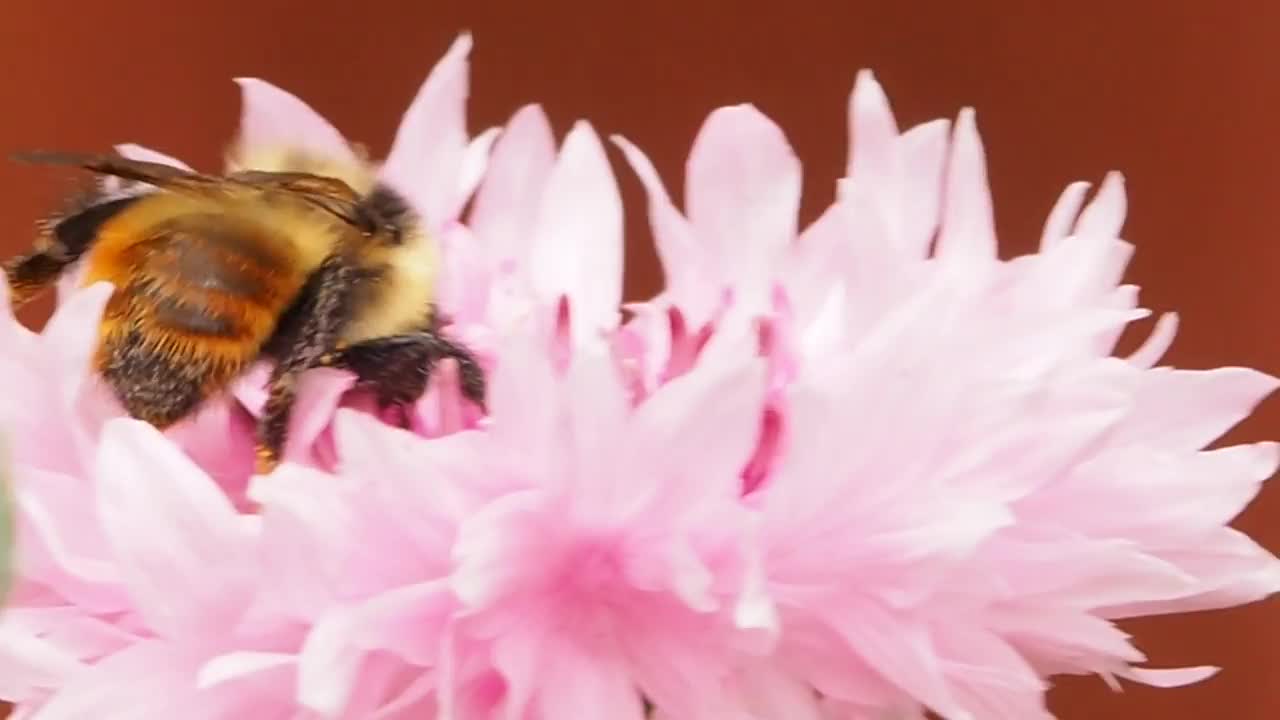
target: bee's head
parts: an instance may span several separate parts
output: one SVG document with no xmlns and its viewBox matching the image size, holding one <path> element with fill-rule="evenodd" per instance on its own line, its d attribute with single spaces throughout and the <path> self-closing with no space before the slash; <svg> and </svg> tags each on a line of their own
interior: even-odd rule
<svg viewBox="0 0 1280 720">
<path fill-rule="evenodd" d="M 402 194 L 384 184 L 379 183 L 364 197 L 360 205 L 363 222 L 367 222 L 369 227 L 367 234 L 377 235 L 388 245 L 396 246 L 406 244 L 421 232 L 419 218 Z"/>
</svg>

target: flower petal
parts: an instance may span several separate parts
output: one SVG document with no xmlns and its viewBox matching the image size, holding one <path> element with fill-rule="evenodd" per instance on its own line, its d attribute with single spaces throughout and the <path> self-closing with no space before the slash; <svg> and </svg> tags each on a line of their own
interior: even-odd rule
<svg viewBox="0 0 1280 720">
<path fill-rule="evenodd" d="M 19 620 L 15 620 L 10 611 L 0 625 L 0 697 L 13 701 L 20 701 L 37 696 L 45 691 L 58 688 L 84 669 L 84 665 L 76 654 L 27 627 Z"/>
<path fill-rule="evenodd" d="M 1163 313 L 1158 319 L 1155 327 L 1142 346 L 1135 351 L 1128 357 L 1128 361 L 1135 366 L 1144 369 L 1150 369 L 1161 359 L 1171 346 L 1177 331 L 1179 320 L 1178 313 Z"/>
<path fill-rule="evenodd" d="M 1054 205 L 1047 218 L 1042 233 L 1040 244 L 1041 252 L 1048 250 L 1072 233 L 1072 230 L 1089 189 L 1089 184 L 1085 182 L 1074 182 L 1067 186 Z"/>
<path fill-rule="evenodd" d="M 623 720 L 644 720 L 643 704 L 625 668 L 615 659 L 590 655 L 573 648 L 567 647 L 545 658 L 539 670 L 538 697 L 542 717 L 551 718 L 587 717 Z"/>
<path fill-rule="evenodd" d="M 617 309 L 622 300 L 623 228 L 622 204 L 617 185 L 601 142 L 589 124 L 579 121 L 568 134 L 547 183 L 529 257 L 529 270 L 533 286 L 544 303 L 550 306 L 561 294 L 568 297 L 572 314 L 574 343 L 579 345 L 598 342 L 600 331 L 616 328 L 619 316 Z"/>
<path fill-rule="evenodd" d="M 466 102 L 469 90 L 469 56 L 472 46 L 470 33 L 462 33 L 430 72 L 402 119 L 391 148 L 380 172 L 382 179 L 403 192 L 425 217 L 428 225 L 435 231 L 457 218 L 467 198 L 459 196 L 460 177 L 468 143 L 466 127 Z"/>
<path fill-rule="evenodd" d="M 187 164 L 171 156 L 137 144 L 128 143 L 115 145 L 116 152 L 122 156 L 130 159 L 169 165 L 186 170 L 191 169 Z M 154 186 L 140 182 L 127 183 L 117 176 L 104 176 L 99 181 L 99 187 L 104 196 L 113 198 L 133 195 L 155 191 Z M 78 278 L 72 277 L 80 273 L 64 273 L 57 283 L 59 298 L 63 297 L 77 284 Z M 77 267 L 83 263 L 76 263 Z"/>
<path fill-rule="evenodd" d="M 165 434 L 184 449 L 221 487 L 237 499 L 242 498 L 249 478 L 253 473 L 254 444 L 256 429 L 254 419 L 242 405 L 229 396 L 218 396 L 210 399 L 194 413 L 168 429 Z"/>
<path fill-rule="evenodd" d="M 899 141 L 903 175 L 898 193 L 897 212 L 889 216 L 897 219 L 901 248 L 909 257 L 922 258 L 927 255 L 943 212 L 944 179 L 947 166 L 948 140 L 951 122 L 941 119 L 919 125 L 903 133 Z"/>
<path fill-rule="evenodd" d="M 241 90 L 241 107 L 238 146 L 249 149 L 290 147 L 351 162 L 355 161 L 355 155 L 343 135 L 321 115 L 305 102 L 288 92 L 263 80 L 249 77 L 241 77 L 234 80 Z"/>
<path fill-rule="evenodd" d="M 1280 379 L 1251 369 L 1230 367 L 1204 371 L 1180 370 L 1161 368 L 1146 372 L 1137 397 L 1138 409 L 1133 421 L 1124 425 L 1114 442 L 1136 441 L 1157 442 L 1169 448 L 1201 449 L 1249 415 L 1258 404 L 1280 386 Z"/>
<path fill-rule="evenodd" d="M 719 269 L 709 262 L 707 250 L 695 241 L 693 229 L 673 203 L 652 163 L 640 149 L 620 136 L 613 136 L 612 141 L 619 147 L 644 188 L 647 196 L 648 214 L 656 248 L 665 274 L 665 291 L 695 326 L 708 320 L 720 290 L 715 285 Z"/>
<path fill-rule="evenodd" d="M 1199 666 L 1195 667 L 1168 669 L 1141 668 L 1131 667 L 1114 673 L 1120 676 L 1152 687 L 1167 688 L 1181 687 L 1201 682 L 1217 674 L 1221 668 L 1213 666 Z"/>
<path fill-rule="evenodd" d="M 203 659 L 189 648 L 162 640 L 146 640 L 97 662 L 91 669 L 60 688 L 35 716 L 44 720 L 77 720 L 106 717 L 140 720 L 159 717 L 180 717 L 195 720 L 219 720 L 229 717 L 290 717 L 284 712 L 290 707 L 288 674 L 270 671 L 242 677 L 199 692 L 193 683 Z"/>
<path fill-rule="evenodd" d="M 484 131 L 471 140 L 464 151 L 458 175 L 458 183 L 456 189 L 457 196 L 454 201 L 459 208 L 463 207 L 472 197 L 485 176 L 493 147 L 502 133 L 502 128 L 493 127 Z"/>
<path fill-rule="evenodd" d="M 389 510 L 405 510 L 406 528 L 424 532 L 423 540 L 430 538 L 440 542 L 441 526 L 467 516 L 481 504 L 511 488 L 506 479 L 501 477 L 503 465 L 498 458 L 486 453 L 491 441 L 487 434 L 465 431 L 423 442 L 419 436 L 387 425 L 368 414 L 341 409 L 334 418 L 335 440 L 343 460 L 342 472 L 358 480 L 362 492 L 379 496 Z M 446 478 L 450 481 L 422 482 L 420 478 Z M 437 549 L 447 554 L 447 542 Z"/>
<path fill-rule="evenodd" d="M 180 169 L 191 170 L 191 167 L 182 161 L 174 157 L 144 146 L 131 143 L 115 145 L 115 150 L 124 157 L 141 161 L 170 165 Z"/>
<path fill-rule="evenodd" d="M 351 696 L 366 655 L 376 651 L 390 652 L 419 667 L 433 661 L 438 650 L 444 626 L 454 606 L 454 600 L 443 583 L 426 583 L 394 590 L 352 607 L 336 610 L 317 622 L 305 642 L 299 658 L 299 703 L 326 717 L 338 717 Z"/>
<path fill-rule="evenodd" d="M 483 607 L 492 602 L 496 594 L 510 585 L 518 584 L 520 579 L 537 573 L 541 569 L 519 561 L 526 539 L 541 536 L 545 519 L 546 495 L 536 491 L 510 493 L 499 498 L 468 518 L 460 527 L 453 551 L 455 567 L 450 579 L 451 588 L 461 602 L 471 608 Z"/>
<path fill-rule="evenodd" d="M 24 467 L 20 474 L 21 483 L 14 496 L 23 521 L 24 532 L 20 542 L 24 578 L 37 581 L 54 589 L 81 608 L 98 612 L 118 612 L 130 606 L 123 592 L 119 570 L 105 550 L 102 532 L 98 526 L 92 505 L 84 503 L 85 496 L 91 493 L 90 487 L 79 478 Z"/>
<path fill-rule="evenodd" d="M 102 281 L 78 291 L 57 308 L 40 336 L 41 345 L 45 348 L 56 365 L 48 369 L 66 378 L 64 399 L 69 402 L 75 400 L 84 384 L 90 365 L 90 358 L 96 347 L 100 320 L 106 304 L 115 290 L 110 282 Z"/>
<path fill-rule="evenodd" d="M 315 444 L 324 431 L 328 428 L 336 410 L 346 392 L 354 386 L 357 378 L 350 372 L 327 368 L 316 368 L 305 373 L 299 382 L 298 399 L 292 414 L 287 445 L 284 454 L 286 460 L 307 463 L 313 462 Z"/>
<path fill-rule="evenodd" d="M 220 633 L 239 613 L 250 565 L 252 535 L 224 493 L 188 458 L 149 424 L 131 419 L 117 419 L 104 427 L 96 468 L 98 484 L 98 517 L 136 605 L 157 631 L 179 637 L 198 632 Z"/>
<path fill-rule="evenodd" d="M 92 670 L 61 686 L 41 708 L 37 716 L 43 720 L 78 720 L 91 717 L 121 716 L 130 719 L 142 720 L 172 701 L 172 692 L 165 685 L 185 670 L 168 652 L 168 646 L 161 640 L 150 640 L 138 643 L 97 663 Z"/>
<path fill-rule="evenodd" d="M 14 544 L 16 533 L 14 526 L 15 516 L 13 487 L 14 481 L 14 472 L 13 461 L 8 448 L 9 439 L 7 435 L 0 435 L 0 608 L 4 605 L 13 583 L 13 571 L 15 551 Z"/>
<path fill-rule="evenodd" d="M 1124 222 L 1127 206 L 1123 175 L 1117 172 L 1112 172 L 1107 174 L 1098 190 L 1096 197 L 1081 212 L 1075 227 L 1075 234 L 1079 236 L 1118 237 Z"/>
<path fill-rule="evenodd" d="M 845 645 L 888 680 L 943 717 L 966 717 L 945 677 L 940 657 L 927 628 L 917 623 L 907 622 L 873 603 L 862 601 L 855 607 L 832 608 L 827 619 Z"/>
<path fill-rule="evenodd" d="M 659 513 L 695 513 L 713 503 L 737 496 L 740 486 L 740 474 L 750 458 L 756 442 L 765 405 L 767 369 L 763 361 L 748 356 L 732 363 L 702 363 L 689 372 L 665 384 L 637 408 L 628 433 L 633 439 L 628 461 L 645 466 L 661 484 L 652 488 L 632 487 L 630 493 L 657 493 L 652 500 L 661 503 Z"/>
<path fill-rule="evenodd" d="M 556 144 L 550 123 L 540 105 L 526 105 L 515 113 L 495 143 L 483 181 L 476 193 L 474 205 L 468 221 L 476 240 L 484 243 L 493 268 L 514 260 L 523 260 L 527 251 L 529 231 L 537 219 L 545 185 L 556 161 Z"/>
<path fill-rule="evenodd" d="M 713 111 L 696 137 L 687 165 L 686 212 L 701 242 L 707 243 L 715 257 L 730 270 L 727 275 L 743 285 L 741 301 L 749 307 L 767 306 L 770 289 L 768 279 L 775 259 L 796 237 L 802 177 L 800 163 L 780 128 L 752 105 L 737 105 Z"/>
<path fill-rule="evenodd" d="M 894 147 L 899 134 L 897 124 L 883 89 L 871 70 L 864 69 L 858 73 L 850 99 L 848 112 L 850 144 L 845 176 L 857 183 L 894 182 L 898 171 L 895 166 Z"/>
<path fill-rule="evenodd" d="M 809 720 L 829 720 L 823 715 L 818 703 L 818 696 L 809 685 L 771 667 L 762 665 L 744 672 L 737 681 L 753 716 L 766 719 Z"/>
<path fill-rule="evenodd" d="M 962 258 L 977 260 L 996 257 L 996 241 L 993 212 L 986 171 L 985 153 L 976 125 L 974 111 L 966 108 L 959 115 L 956 124 L 947 173 L 942 226 L 938 240 L 937 255 L 941 258 Z"/>
<path fill-rule="evenodd" d="M 297 664 L 297 656 L 286 653 L 243 651 L 227 653 L 210 659 L 199 668 L 195 681 L 196 688 L 203 689 L 214 687 L 223 683 L 269 670 L 286 667 L 291 668 Z"/>
</svg>

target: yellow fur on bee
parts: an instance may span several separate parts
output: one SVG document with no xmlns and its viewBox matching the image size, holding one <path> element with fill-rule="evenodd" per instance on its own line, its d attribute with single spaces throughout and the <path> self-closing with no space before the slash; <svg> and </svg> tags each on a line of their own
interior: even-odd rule
<svg viewBox="0 0 1280 720">
<path fill-rule="evenodd" d="M 436 282 L 440 259 L 437 244 L 421 230 L 415 228 L 407 233 L 402 244 L 389 247 L 377 247 L 361 258 L 361 262 L 376 268 L 383 268 L 385 273 L 372 302 L 357 310 L 343 337 L 346 344 L 420 330 L 430 317 L 430 311 L 436 289 Z"/>
<path fill-rule="evenodd" d="M 365 195 L 372 189 L 376 181 L 376 168 L 358 153 L 354 158 L 345 158 L 311 152 L 294 147 L 274 145 L 251 146 L 239 141 L 230 147 L 225 157 L 226 173 L 244 171 L 285 172 L 301 172 L 343 180 L 358 194 Z"/>
</svg>

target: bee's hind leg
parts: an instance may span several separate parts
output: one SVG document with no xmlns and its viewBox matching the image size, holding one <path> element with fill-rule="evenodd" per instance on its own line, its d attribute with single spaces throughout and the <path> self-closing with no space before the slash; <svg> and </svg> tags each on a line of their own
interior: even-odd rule
<svg viewBox="0 0 1280 720">
<path fill-rule="evenodd" d="M 321 359 L 335 351 L 343 328 L 349 316 L 352 267 L 337 255 L 327 258 L 309 281 L 301 301 L 290 317 L 290 329 L 278 339 L 277 361 L 268 382 L 268 397 L 257 427 L 256 470 L 258 474 L 269 474 L 279 463 L 287 441 L 288 428 L 296 396 L 298 379 L 305 370 L 322 365 Z"/>
</svg>

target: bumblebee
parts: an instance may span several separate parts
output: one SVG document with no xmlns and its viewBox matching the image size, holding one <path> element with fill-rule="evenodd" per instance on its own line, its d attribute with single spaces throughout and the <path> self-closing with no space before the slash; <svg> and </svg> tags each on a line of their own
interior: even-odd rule
<svg viewBox="0 0 1280 720">
<path fill-rule="evenodd" d="M 100 191 L 44 222 L 31 251 L 3 264 L 14 306 L 22 305 L 75 265 L 82 268 L 81 287 L 108 280 L 115 288 L 104 310 L 92 364 L 130 415 L 164 429 L 194 412 L 208 398 L 222 391 L 258 358 L 273 360 L 267 401 L 257 427 L 257 473 L 269 473 L 281 460 L 300 373 L 319 366 L 353 371 L 360 385 L 373 390 L 382 406 L 409 404 L 423 393 L 434 364 L 449 357 L 458 362 L 464 395 L 483 406 L 485 391 L 484 375 L 469 349 L 445 337 L 433 297 L 438 266 L 437 248 L 404 198 L 382 183 L 363 164 L 344 168 L 296 153 L 269 154 L 237 147 L 224 174 L 212 175 L 112 154 L 30 153 L 14 156 L 18 161 L 71 166 L 147 188 L 144 192 L 108 195 Z"/>
</svg>

